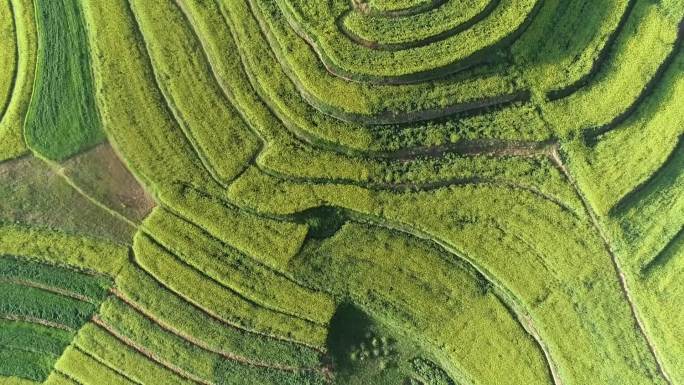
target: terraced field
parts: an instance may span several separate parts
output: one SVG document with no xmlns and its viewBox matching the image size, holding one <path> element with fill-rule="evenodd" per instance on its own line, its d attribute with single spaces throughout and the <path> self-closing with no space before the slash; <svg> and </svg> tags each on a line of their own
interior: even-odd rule
<svg viewBox="0 0 684 385">
<path fill-rule="evenodd" d="M 0 0 L 0 385 L 96 385 L 496 385 L 684 385 L 684 0 Z"/>
</svg>

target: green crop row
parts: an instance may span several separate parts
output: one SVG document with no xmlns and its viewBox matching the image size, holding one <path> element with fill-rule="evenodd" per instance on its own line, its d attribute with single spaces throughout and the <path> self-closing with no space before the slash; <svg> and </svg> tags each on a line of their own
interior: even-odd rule
<svg viewBox="0 0 684 385">
<path fill-rule="evenodd" d="M 180 180 L 202 184 L 211 184 L 211 178 L 182 132 L 177 126 L 161 92 L 157 88 L 154 75 L 141 36 L 137 31 L 134 17 L 126 2 L 121 0 L 106 2 L 88 2 L 83 4 L 97 94 L 98 108 L 103 121 L 103 126 L 114 146 L 124 155 L 128 167 L 156 197 L 174 181 Z"/>
<path fill-rule="evenodd" d="M 104 137 L 95 105 L 93 83 L 90 66 L 87 42 L 79 2 L 75 0 L 35 0 L 38 37 L 38 53 L 34 91 L 26 120 L 25 130 L 26 142 L 31 149 L 41 155 L 54 160 L 63 160 L 96 144 L 103 141 Z"/>
<path fill-rule="evenodd" d="M 573 92 L 584 84 L 599 67 L 607 54 L 613 49 L 614 41 L 630 15 L 630 11 L 639 0 L 609 0 L 598 2 L 590 0 L 577 0 L 573 1 L 545 1 L 536 17 L 524 34 L 511 47 L 512 54 L 523 75 L 536 88 L 545 93 L 557 94 Z"/>
<path fill-rule="evenodd" d="M 314 346 L 321 346 L 325 340 L 326 332 L 324 328 L 313 323 L 262 308 L 246 300 L 212 280 L 207 279 L 205 275 L 189 266 L 145 236 L 137 234 L 134 246 L 137 262 L 160 282 L 188 300 L 206 309 L 210 309 L 218 316 L 232 324 L 237 325 L 242 328 L 259 332 L 263 334 L 272 335 Z"/>
<path fill-rule="evenodd" d="M 677 145 L 661 168 L 650 177 L 645 183 L 640 185 L 617 207 L 619 211 L 615 212 L 615 219 L 620 228 L 614 230 L 619 234 L 624 246 L 623 254 L 630 257 L 630 266 L 637 270 L 641 269 L 667 247 L 668 243 L 679 234 L 684 226 L 684 195 L 681 190 L 684 183 L 684 135 L 681 135 Z"/>
<path fill-rule="evenodd" d="M 348 297 L 373 315 L 409 335 L 416 346 L 439 358 L 454 378 L 458 378 L 460 383 L 505 383 L 544 384 L 549 382 L 547 367 L 541 352 L 512 313 L 492 291 L 487 290 L 488 283 L 461 262 L 453 259 L 426 244 L 379 227 L 348 223 L 332 237 L 317 245 L 312 245 L 296 262 L 296 267 L 302 279 L 308 279 L 344 298 Z M 489 370 L 492 361 L 497 361 L 498 371 Z M 485 335 L 477 330 L 488 330 Z M 436 300 L 440 306 L 433 306 Z"/>
<path fill-rule="evenodd" d="M 246 4 L 221 1 L 242 55 L 250 53 L 264 59 L 275 56 L 275 60 L 294 84 L 302 97 L 319 110 L 342 120 L 376 124 L 402 123 L 447 116 L 468 110 L 478 109 L 519 99 L 524 91 L 523 85 L 513 84 L 511 77 L 495 67 L 495 73 L 485 68 L 468 72 L 443 81 L 401 85 L 380 85 L 349 82 L 341 78 L 330 75 L 321 64 L 306 42 L 300 39 L 280 16 L 275 4 L 258 4 L 268 9 L 263 13 Z M 247 67 L 254 67 L 260 61 L 252 59 Z M 282 82 L 267 81 L 263 83 L 278 84 Z M 336 95 L 346 95 L 342 99 Z"/>
<path fill-rule="evenodd" d="M 196 385 L 196 383 L 188 379 L 181 377 L 167 368 L 153 361 L 148 357 L 124 343 L 102 328 L 92 323 L 87 323 L 79 332 L 74 342 L 75 346 L 111 368 L 115 368 L 119 372 L 137 383 L 149 385 Z M 97 382 L 92 385 L 102 384 Z"/>
<path fill-rule="evenodd" d="M 267 362 L 275 365 L 309 367 L 316 366 L 320 359 L 319 354 L 313 350 L 296 344 L 247 332 L 222 322 L 171 292 L 145 273 L 134 266 L 130 266 L 125 268 L 117 278 L 117 287 L 123 292 L 123 296 L 160 322 L 191 337 L 195 340 L 215 350 L 229 352 L 257 361 Z"/>
<path fill-rule="evenodd" d="M 51 370 L 55 357 L 51 355 L 31 351 L 19 348 L 9 348 L 2 346 L 0 348 L 0 381 L 5 377 L 16 377 L 37 382 L 41 382 L 46 379 Z"/>
<path fill-rule="evenodd" d="M 322 325 L 327 324 L 334 310 L 334 304 L 326 295 L 304 288 L 281 274 L 268 268 L 236 250 L 223 244 L 196 226 L 164 210 L 157 209 L 143 222 L 143 227 L 150 236 L 180 257 L 186 262 L 240 295 L 262 306 L 300 318 L 310 320 Z"/>
<path fill-rule="evenodd" d="M 421 47 L 411 48 L 391 52 L 374 50 L 354 43 L 339 30 L 336 20 L 340 15 L 333 12 L 328 2 L 307 2 L 299 0 L 280 0 L 275 2 L 280 6 L 281 18 L 288 22 L 291 28 L 305 40 L 310 43 L 323 63 L 338 76 L 359 81 L 372 81 L 381 82 L 388 79 L 401 79 L 405 81 L 413 81 L 442 76 L 478 62 L 485 56 L 495 52 L 502 46 L 510 44 L 525 28 L 533 18 L 541 2 L 530 0 L 521 1 L 501 0 L 498 6 L 480 22 L 457 34 Z M 275 15 L 274 10 L 268 8 L 263 0 L 250 1 L 253 5 L 258 4 L 264 10 Z"/>
<path fill-rule="evenodd" d="M 4 240 L 0 245 L 0 254 L 31 258 L 41 261 L 59 265 L 67 265 L 111 275 L 116 274 L 128 257 L 128 249 L 123 246 L 94 238 L 66 234 L 56 231 L 44 230 L 13 225 L 0 225 L 0 238 Z"/>
<path fill-rule="evenodd" d="M 11 99 L 16 75 L 18 62 L 17 33 L 15 26 L 13 7 L 11 1 L 5 1 L 0 6 L 0 50 L 4 53 L 0 59 L 0 119 L 4 114 L 5 110 Z"/>
<path fill-rule="evenodd" d="M 443 5 L 450 0 L 370 0 L 364 3 L 368 4 L 364 11 L 371 13 L 382 13 L 392 15 L 399 15 L 407 13 L 413 13 L 424 12 L 428 10 Z M 354 4 L 355 8 L 360 8 L 360 4 Z"/>
<path fill-rule="evenodd" d="M 173 202 L 172 206 L 182 217 L 186 218 L 223 242 L 267 265 L 277 270 L 287 264 L 288 260 L 298 252 L 307 233 L 307 227 L 299 224 L 283 222 L 271 219 L 241 210 L 228 201 L 217 198 L 187 185 L 179 195 L 169 196 L 168 200 Z"/>
<path fill-rule="evenodd" d="M 659 81 L 662 75 L 669 67 L 674 56 L 681 47 L 681 39 L 679 25 L 684 16 L 684 3 L 680 0 L 669 0 L 664 3 L 655 5 L 649 1 L 637 2 L 624 28 L 628 33 L 622 34 L 617 40 L 609 56 L 589 84 L 567 97 L 542 106 L 545 117 L 561 136 L 588 130 L 604 130 L 603 126 L 610 126 L 617 120 L 628 115 L 650 90 L 654 81 Z"/>
<path fill-rule="evenodd" d="M 195 30 L 216 73 L 218 81 L 226 91 L 234 105 L 269 144 L 265 151 L 278 151 L 272 147 L 282 148 L 275 157 L 293 159 L 292 150 L 284 151 L 296 144 L 285 132 L 292 131 L 297 137 L 306 142 L 341 152 L 366 151 L 392 151 L 404 147 L 433 145 L 458 140 L 462 137 L 468 139 L 491 136 L 514 139 L 544 140 L 548 138 L 544 124 L 530 107 L 520 107 L 487 112 L 484 116 L 467 116 L 441 123 L 437 122 L 412 124 L 408 127 L 398 126 L 369 127 L 365 125 L 340 121 L 319 112 L 303 100 L 295 87 L 284 74 L 278 70 L 280 65 L 262 44 L 256 44 L 248 50 L 239 50 L 232 38 L 231 31 L 220 16 L 220 9 L 212 2 L 199 4 L 195 1 L 182 1 L 183 6 L 192 26 Z M 223 52 L 240 52 L 249 65 L 243 68 L 239 55 L 224 55 Z M 339 163 L 344 160 L 337 156 L 336 167 L 321 168 L 320 172 L 340 168 Z M 320 164 L 309 160 L 312 156 L 321 157 L 307 149 L 310 154 L 302 155 L 311 164 Z M 259 95 L 255 94 L 250 83 L 250 78 L 259 91 Z M 384 101 L 393 96 L 391 92 L 384 92 Z M 254 43 L 253 36 L 244 42 Z M 298 149 L 294 155 L 301 153 L 304 149 Z"/>
<path fill-rule="evenodd" d="M 102 384 L 113 385 L 135 385 L 137 384 L 118 372 L 106 366 L 88 354 L 77 348 L 70 346 L 66 350 L 60 359 L 56 363 L 55 368 L 76 381 L 79 385 L 98 385 Z"/>
<path fill-rule="evenodd" d="M 131 4 L 149 53 L 158 85 L 163 93 L 166 101 L 176 120 L 209 170 L 222 182 L 233 180 L 254 156 L 260 145 L 259 141 L 228 101 L 217 84 L 210 64 L 203 60 L 202 48 L 194 34 L 186 29 L 177 27 L 185 22 L 184 15 L 172 1 L 132 1 Z"/>
<path fill-rule="evenodd" d="M 16 46 L 18 55 L 11 96 L 0 117 L 0 159 L 4 160 L 14 158 L 24 154 L 27 150 L 24 142 L 23 133 L 24 118 L 29 106 L 33 85 L 36 62 L 37 36 L 34 8 L 31 0 L 11 0 L 11 6 L 16 34 Z M 3 56 L 8 52 L 3 50 Z"/>
<path fill-rule="evenodd" d="M 604 215 L 627 195 L 655 173 L 677 149 L 677 137 L 684 132 L 684 117 L 681 113 L 680 102 L 684 96 L 684 53 L 680 53 L 675 60 L 652 95 L 642 103 L 629 120 L 596 139 L 596 143 L 589 146 L 579 143 L 566 145 L 570 161 L 569 165 L 587 197 L 598 212 Z"/>
<path fill-rule="evenodd" d="M 96 300 L 102 300 L 107 295 L 107 291 L 112 284 L 111 280 L 105 277 L 86 275 L 72 270 L 57 266 L 34 262 L 29 260 L 20 259 L 5 256 L 0 258 L 0 277 L 23 280 L 51 286 L 77 293 Z"/>
<path fill-rule="evenodd" d="M 0 319 L 0 382 L 7 384 L 1 376 L 14 376 L 25 379 L 39 381 L 43 381 L 51 370 L 54 363 L 71 341 L 75 333 L 33 323 Z"/>
<path fill-rule="evenodd" d="M 269 111 L 259 107 L 260 103 L 259 98 L 253 95 L 247 83 L 247 75 L 239 76 L 242 71 L 241 65 L 230 56 L 223 55 L 219 52 L 232 51 L 236 48 L 226 36 L 228 32 L 220 20 L 216 20 L 215 14 L 210 11 L 218 11 L 210 3 L 198 4 L 194 0 L 181 3 L 190 20 L 197 30 L 220 82 L 225 82 L 224 87 L 235 103 L 241 105 L 240 110 L 270 143 L 265 152 L 259 157 L 258 162 L 280 173 L 290 173 L 296 170 L 301 177 L 322 177 L 333 172 L 339 175 L 328 175 L 332 179 L 348 178 L 355 180 L 363 180 L 368 173 L 379 174 L 379 180 L 386 180 L 381 164 L 366 165 L 368 161 L 363 161 L 338 155 L 304 149 L 283 133 L 286 129 L 270 115 Z M 287 125 L 293 127 L 303 124 L 311 129 L 321 126 L 322 122 L 326 122 L 327 126 L 333 128 L 337 125 L 335 121 L 315 112 L 307 114 L 316 120 L 295 118 L 307 115 L 294 111 L 289 115 L 296 120 Z M 473 119 L 462 124 L 477 127 L 484 127 L 489 120 L 482 119 Z M 293 102 L 283 102 L 278 105 L 287 108 Z M 343 132 L 348 130 L 349 124 L 334 132 Z M 420 132 L 420 127 L 411 131 L 411 135 Z M 190 28 L 179 22 L 177 28 Z M 436 139 L 430 137 L 425 140 L 434 143 Z M 307 104 L 300 102 L 303 107 Z M 256 118 L 253 114 L 260 114 Z M 311 160 L 316 157 L 317 162 Z M 453 129 L 453 125 L 447 128 Z M 343 149 L 333 149 L 338 151 Z"/>
<path fill-rule="evenodd" d="M 358 10 L 350 10 L 337 17 L 338 26 L 354 40 L 375 49 L 400 49 L 405 45 L 411 46 L 413 42 L 420 42 L 427 39 L 431 43 L 436 37 L 440 40 L 472 27 L 474 23 L 483 19 L 497 7 L 500 2 L 496 0 L 470 0 L 462 2 L 454 1 L 448 1 L 442 6 L 423 12 L 404 17 L 393 17 L 379 12 L 367 14 Z"/>
<path fill-rule="evenodd" d="M 70 343 L 74 336 L 72 332 L 45 326 L 33 323 L 0 319 L 0 347 L 5 348 L 24 349 L 28 349 L 39 353 L 43 353 L 57 357 L 62 354 L 65 347 Z"/>
<path fill-rule="evenodd" d="M 161 360 L 171 363 L 182 370 L 196 377 L 212 383 L 224 383 L 228 381 L 236 383 L 272 384 L 301 383 L 293 380 L 305 373 L 290 372 L 264 367 L 258 367 L 239 361 L 241 358 L 229 358 L 201 348 L 182 338 L 161 329 L 149 320 L 117 300 L 112 300 L 103 304 L 102 311 L 102 317 L 105 322 L 139 346 L 144 346 L 146 350 Z"/>
<path fill-rule="evenodd" d="M 36 288 L 17 285 L 10 283 L 0 282 L 0 288 L 3 294 L 0 300 L 0 314 L 7 316 L 13 316 L 34 318 L 58 324 L 76 330 L 82 325 L 94 314 L 97 309 L 95 305 Z"/>
</svg>

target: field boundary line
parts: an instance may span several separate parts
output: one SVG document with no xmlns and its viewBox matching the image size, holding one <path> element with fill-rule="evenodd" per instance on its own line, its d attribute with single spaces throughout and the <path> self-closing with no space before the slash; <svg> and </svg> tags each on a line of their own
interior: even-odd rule
<svg viewBox="0 0 684 385">
<path fill-rule="evenodd" d="M 72 345 L 74 349 L 78 351 L 88 357 L 92 359 L 104 367 L 115 373 L 117 375 L 121 377 L 134 384 L 141 385 L 145 385 L 140 382 L 130 377 L 120 369 L 113 366 L 109 363 L 87 350 L 83 348 L 77 343 Z"/>
<path fill-rule="evenodd" d="M 318 327 L 326 328 L 328 325 L 297 315 L 277 309 L 269 305 L 262 304 L 248 297 L 248 295 L 244 294 L 222 282 L 218 279 L 208 274 L 190 262 L 186 260 L 174 250 L 158 240 L 150 231 L 150 230 L 143 227 L 142 232 L 153 242 L 181 264 L 187 268 L 206 278 L 209 281 L 231 292 L 237 297 L 255 307 L 259 308 L 288 317 L 295 318 Z"/>
<path fill-rule="evenodd" d="M 562 200 L 542 191 L 535 187 L 508 181 L 504 179 L 471 177 L 463 178 L 452 178 L 428 182 L 376 183 L 372 182 L 366 183 L 351 180 L 341 179 L 299 177 L 283 174 L 276 171 L 270 170 L 266 167 L 257 165 L 256 167 L 265 174 L 275 178 L 299 184 L 307 183 L 320 184 L 332 184 L 354 186 L 373 191 L 387 191 L 395 193 L 412 192 L 416 193 L 427 192 L 444 188 L 464 186 L 470 185 L 477 186 L 490 186 L 502 188 L 502 187 L 524 191 L 556 205 L 576 218 L 580 217 L 576 210 Z"/>
<path fill-rule="evenodd" d="M 581 200 L 593 227 L 602 241 L 604 249 L 609 255 L 619 282 L 622 293 L 628 304 L 636 328 L 643 338 L 653 358 L 658 374 L 670 385 L 674 385 L 660 358 L 657 348 L 647 332 L 635 301 L 632 296 L 626 275 L 619 259 L 613 250 L 607 236 L 599 222 L 599 220 L 587 198 L 585 197 L 576 181 L 563 161 L 559 146 L 553 148 L 551 155 L 552 159 L 563 173 Z"/>
<path fill-rule="evenodd" d="M 229 360 L 250 366 L 261 368 L 279 370 L 287 372 L 314 371 L 319 371 L 320 368 L 297 367 L 266 363 L 261 361 L 253 360 L 246 357 L 222 350 L 213 348 L 201 341 L 190 335 L 178 330 L 164 321 L 157 318 L 141 306 L 121 292 L 116 289 L 111 289 L 111 293 L 122 302 L 144 317 L 164 330 L 206 351 L 217 354 Z"/>
<path fill-rule="evenodd" d="M 51 286 L 36 282 L 28 280 L 11 278 L 4 277 L 0 277 L 0 283 L 4 282 L 21 286 L 29 287 L 38 289 L 55 294 L 70 298 L 75 299 L 79 301 L 89 303 L 94 305 L 98 305 L 98 301 L 92 298 L 82 294 L 65 289 Z"/>
<path fill-rule="evenodd" d="M 684 240 L 684 225 L 682 225 L 681 229 L 677 232 L 655 256 L 645 264 L 641 270 L 641 274 L 647 277 L 651 275 L 653 269 L 658 265 L 662 264 L 666 264 L 671 259 L 666 257 L 666 256 L 671 250 L 680 240 Z"/>
<path fill-rule="evenodd" d="M 151 273 L 141 266 L 137 260 L 134 260 L 136 267 L 142 272 L 147 275 L 163 288 L 205 314 L 215 320 L 226 326 L 230 327 L 241 332 L 257 335 L 279 341 L 298 345 L 313 350 L 321 354 L 325 354 L 326 352 L 322 347 L 309 344 L 308 343 L 273 334 L 252 329 L 228 320 L 201 305 L 170 287 Z"/>
<path fill-rule="evenodd" d="M 83 384 L 75 378 L 59 369 L 54 368 L 52 373 L 55 373 L 72 383 L 78 385 L 86 385 L 84 384 Z"/>
<path fill-rule="evenodd" d="M 17 321 L 30 323 L 44 326 L 64 330 L 70 332 L 76 332 L 76 330 L 69 326 L 55 322 L 35 317 L 4 313 L 5 314 L 0 314 L 0 318 L 9 321 Z"/>
<path fill-rule="evenodd" d="M 96 314 L 92 319 L 93 323 L 130 348 L 131 348 L 157 364 L 164 367 L 177 375 L 191 381 L 201 385 L 218 385 L 189 373 L 182 369 L 158 357 L 157 356 L 118 331 L 112 326 L 105 322 Z"/>
</svg>

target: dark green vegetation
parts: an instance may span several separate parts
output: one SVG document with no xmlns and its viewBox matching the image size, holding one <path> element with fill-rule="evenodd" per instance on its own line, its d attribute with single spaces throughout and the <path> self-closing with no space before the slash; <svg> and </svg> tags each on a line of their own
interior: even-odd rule
<svg viewBox="0 0 684 385">
<path fill-rule="evenodd" d="M 53 265 L 27 261 L 23 258 L 2 255 L 0 259 L 0 289 L 2 293 L 0 300 L 0 372 L 0 376 L 21 378 L 41 382 L 46 380 L 56 362 L 73 339 L 76 331 L 95 313 L 99 304 L 106 296 L 112 281 L 104 276 L 88 275 Z"/>
<path fill-rule="evenodd" d="M 75 154 L 104 140 L 94 101 L 93 87 L 87 43 L 79 0 L 38 0 L 34 2 L 38 30 L 38 57 L 33 95 L 27 117 L 25 132 L 27 145 L 36 153 L 49 159 L 62 160 Z"/>
<path fill-rule="evenodd" d="M 367 385 L 669 385 L 684 384 L 684 285 L 684 95 L 684 0 L 107 0 L 3 0 L 0 5 L 0 257 L 0 384 L 59 385 Z"/>
</svg>

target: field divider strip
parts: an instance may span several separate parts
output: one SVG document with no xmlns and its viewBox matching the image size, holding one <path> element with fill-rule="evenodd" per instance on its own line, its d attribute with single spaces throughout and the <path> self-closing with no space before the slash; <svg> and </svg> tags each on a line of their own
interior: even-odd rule
<svg viewBox="0 0 684 385">
<path fill-rule="evenodd" d="M 646 263 L 640 271 L 643 276 L 647 277 L 651 275 L 654 268 L 658 265 L 667 263 L 670 260 L 666 256 L 670 251 L 680 240 L 684 240 L 684 224 L 682 227 L 667 243 L 651 260 Z"/>
<path fill-rule="evenodd" d="M 427 12 L 431 10 L 439 7 L 452 0 L 430 0 L 430 2 L 419 5 L 413 6 L 406 8 L 395 10 L 376 11 L 374 12 L 372 8 L 367 8 L 367 10 L 363 10 L 357 3 L 352 3 L 352 7 L 358 12 L 365 13 L 371 15 L 379 15 L 390 18 L 403 17 L 415 15 L 421 13 Z"/>
<path fill-rule="evenodd" d="M 311 320 L 305 317 L 287 312 L 268 305 L 259 303 L 244 294 L 220 281 L 216 278 L 209 275 L 193 264 L 187 261 L 174 250 L 158 240 L 150 230 L 143 226 L 141 229 L 145 235 L 159 247 L 160 247 L 180 263 L 200 275 L 204 277 L 209 281 L 231 292 L 237 297 L 253 306 L 286 316 L 301 320 L 310 324 L 321 327 L 327 327 L 327 325 L 316 321 Z"/>
<path fill-rule="evenodd" d="M 224 188 L 229 186 L 219 176 L 195 137 L 182 115 L 177 108 L 169 91 L 162 87 L 157 68 L 154 66 L 152 56 L 150 52 L 149 45 L 140 27 L 141 23 L 137 14 L 131 5 L 131 0 L 125 0 L 130 12 L 134 19 L 139 36 L 145 48 L 146 57 L 151 71 L 154 76 L 157 89 L 159 90 L 165 102 L 167 108 L 179 128 L 194 151 L 203 167 L 211 177 L 215 183 Z"/>
<path fill-rule="evenodd" d="M 156 282 L 162 287 L 203 313 L 224 325 L 245 333 L 253 334 L 283 342 L 290 343 L 308 348 L 322 354 L 326 353 L 322 347 L 309 344 L 308 343 L 269 333 L 252 329 L 228 320 L 201 305 L 170 287 L 147 270 L 136 260 L 134 260 L 135 265 L 143 272 Z"/>
<path fill-rule="evenodd" d="M 95 361 L 106 368 L 113 372 L 117 375 L 134 384 L 141 385 L 145 385 L 130 377 L 119 369 L 114 367 L 110 364 L 83 348 L 77 344 L 72 345 L 76 350 Z"/>
<path fill-rule="evenodd" d="M 11 19 L 14 34 L 15 46 L 15 62 L 13 68 L 11 80 L 11 86 L 8 94 L 4 104 L 0 106 L 0 125 L 3 121 L 6 113 L 12 100 L 15 96 L 16 86 L 19 68 L 19 62 L 20 56 L 17 25 L 17 19 L 16 10 L 12 0 L 6 0 L 9 5 L 9 9 L 12 15 Z"/>
<path fill-rule="evenodd" d="M 6 314 L 0 314 L 0 318 L 9 321 L 17 321 L 30 323 L 44 326 L 62 330 L 70 332 L 75 332 L 76 330 L 69 326 L 55 322 L 35 317 L 12 314 L 4 313 Z"/>
<path fill-rule="evenodd" d="M 656 346 L 647 332 L 635 301 L 632 296 L 626 275 L 619 259 L 614 251 L 605 232 L 599 222 L 599 220 L 590 203 L 581 190 L 578 184 L 563 161 L 559 146 L 557 146 L 552 150 L 551 159 L 553 160 L 572 186 L 580 199 L 589 217 L 591 223 L 601 240 L 605 250 L 609 255 L 615 270 L 623 295 L 629 306 L 630 311 L 636 327 L 639 332 L 642 336 L 653 358 L 657 371 L 664 380 L 670 385 L 674 385 L 662 362 Z"/>
<path fill-rule="evenodd" d="M 77 385 L 86 385 L 84 384 L 83 384 L 75 378 L 68 374 L 58 369 L 53 369 L 53 373 L 55 373 L 70 382 Z"/>
<path fill-rule="evenodd" d="M 133 300 L 129 298 L 123 293 L 114 288 L 109 291 L 117 298 L 140 314 L 166 331 L 206 351 L 217 354 L 231 361 L 259 368 L 273 369 L 288 372 L 313 371 L 320 371 L 320 368 L 297 367 L 266 363 L 261 361 L 254 360 L 229 352 L 213 348 L 190 335 L 178 330 L 172 326 L 157 318 Z"/>
<path fill-rule="evenodd" d="M 95 315 L 92 319 L 92 322 L 106 332 L 123 343 L 157 364 L 164 367 L 179 376 L 201 385 L 218 385 L 214 383 L 198 377 L 176 366 L 175 365 L 160 358 L 139 344 L 122 334 L 113 327 L 102 320 L 99 316 Z"/>
<path fill-rule="evenodd" d="M 18 279 L 12 278 L 0 277 L 0 283 L 4 282 L 21 286 L 29 287 L 38 289 L 55 294 L 74 299 L 91 304 L 98 305 L 98 301 L 90 297 L 65 289 L 51 286 L 35 282 L 28 280 Z"/>
</svg>

